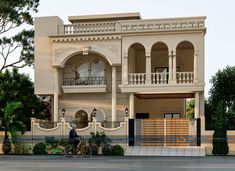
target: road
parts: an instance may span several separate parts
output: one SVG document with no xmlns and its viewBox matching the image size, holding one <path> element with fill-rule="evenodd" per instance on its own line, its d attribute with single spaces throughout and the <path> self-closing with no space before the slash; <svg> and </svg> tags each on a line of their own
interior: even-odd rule
<svg viewBox="0 0 235 171">
<path fill-rule="evenodd" d="M 1 155 L 0 158 L 0 171 L 125 171 L 153 171 L 157 170 L 162 171 L 235 171 L 235 157 L 217 157 L 213 156 L 201 157 L 126 157 L 104 156 L 99 156 L 88 158 L 82 158 L 78 157 L 70 158 L 66 158 L 63 156 L 44 156 L 28 155 L 22 156 L 18 155 L 11 155 L 7 156 Z"/>
</svg>

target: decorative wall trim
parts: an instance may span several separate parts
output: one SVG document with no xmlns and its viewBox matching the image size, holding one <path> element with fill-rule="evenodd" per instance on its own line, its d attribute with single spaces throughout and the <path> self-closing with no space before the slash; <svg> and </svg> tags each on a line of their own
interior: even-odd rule
<svg viewBox="0 0 235 171">
<path fill-rule="evenodd" d="M 85 41 L 98 41 L 113 40 L 120 40 L 121 38 L 121 36 L 117 35 L 113 35 L 111 36 L 86 36 L 78 37 L 80 36 L 70 37 L 60 37 L 54 38 L 56 37 L 51 38 L 51 41 L 54 42 L 70 42 Z"/>
</svg>

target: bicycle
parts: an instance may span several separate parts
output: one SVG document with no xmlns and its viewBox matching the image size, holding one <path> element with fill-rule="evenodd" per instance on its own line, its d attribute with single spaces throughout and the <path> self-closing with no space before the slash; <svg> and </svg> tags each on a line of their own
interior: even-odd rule
<svg viewBox="0 0 235 171">
<path fill-rule="evenodd" d="M 72 144 L 68 144 L 70 145 L 65 146 L 64 151 L 65 156 L 69 158 L 79 154 L 83 157 L 91 157 L 92 151 L 91 147 L 89 146 L 85 140 L 81 140 L 77 146 L 78 147 L 74 147 L 74 145 Z"/>
</svg>

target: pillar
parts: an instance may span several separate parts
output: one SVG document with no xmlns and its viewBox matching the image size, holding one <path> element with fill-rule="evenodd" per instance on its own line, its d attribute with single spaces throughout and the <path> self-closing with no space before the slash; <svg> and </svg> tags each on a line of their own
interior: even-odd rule
<svg viewBox="0 0 235 171">
<path fill-rule="evenodd" d="M 129 115 L 130 113 L 129 117 L 130 119 L 134 119 L 134 94 L 132 93 L 130 94 L 129 95 Z"/>
<path fill-rule="evenodd" d="M 169 82 L 173 81 L 172 80 L 172 74 L 173 66 L 172 55 L 172 51 L 170 51 L 169 54 L 168 58 L 169 56 Z"/>
<path fill-rule="evenodd" d="M 200 108 L 199 103 L 200 101 L 199 96 L 199 92 L 195 92 L 195 118 L 200 118 L 200 109 L 199 106 Z"/>
<path fill-rule="evenodd" d="M 173 57 L 172 55 L 173 61 L 173 80 L 176 84 L 177 79 L 176 81 L 176 51 L 173 51 Z"/>
<path fill-rule="evenodd" d="M 198 66 L 198 55 L 197 51 L 194 51 L 194 78 L 193 82 L 196 83 L 198 83 L 198 68 L 197 70 Z"/>
<path fill-rule="evenodd" d="M 117 117 L 116 114 L 116 93 L 117 95 L 116 90 L 116 67 L 114 66 L 112 66 L 112 122 L 116 121 Z"/>
<path fill-rule="evenodd" d="M 126 54 L 124 55 L 123 70 L 123 83 L 124 85 L 128 85 L 128 55 Z"/>
<path fill-rule="evenodd" d="M 151 54 L 150 53 L 146 53 L 146 79 L 145 84 L 151 84 Z"/>
<path fill-rule="evenodd" d="M 59 96 L 58 98 L 59 90 L 59 78 L 58 67 L 55 67 L 54 70 L 54 94 L 53 92 L 54 96 L 54 102 L 53 100 L 54 104 L 54 116 L 53 121 L 56 122 L 58 121 L 59 110 L 58 107 L 59 109 L 58 102 L 59 104 L 58 100 Z"/>
</svg>

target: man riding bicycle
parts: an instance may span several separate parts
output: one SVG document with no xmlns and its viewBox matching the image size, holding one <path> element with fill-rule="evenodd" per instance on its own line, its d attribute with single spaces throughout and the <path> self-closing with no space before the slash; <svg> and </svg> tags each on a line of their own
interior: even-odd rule
<svg viewBox="0 0 235 171">
<path fill-rule="evenodd" d="M 70 144 L 73 144 L 74 148 L 77 148 L 77 146 L 80 142 L 80 136 L 77 134 L 76 129 L 76 125 L 72 125 L 72 128 L 69 133 L 69 140 Z"/>
</svg>

